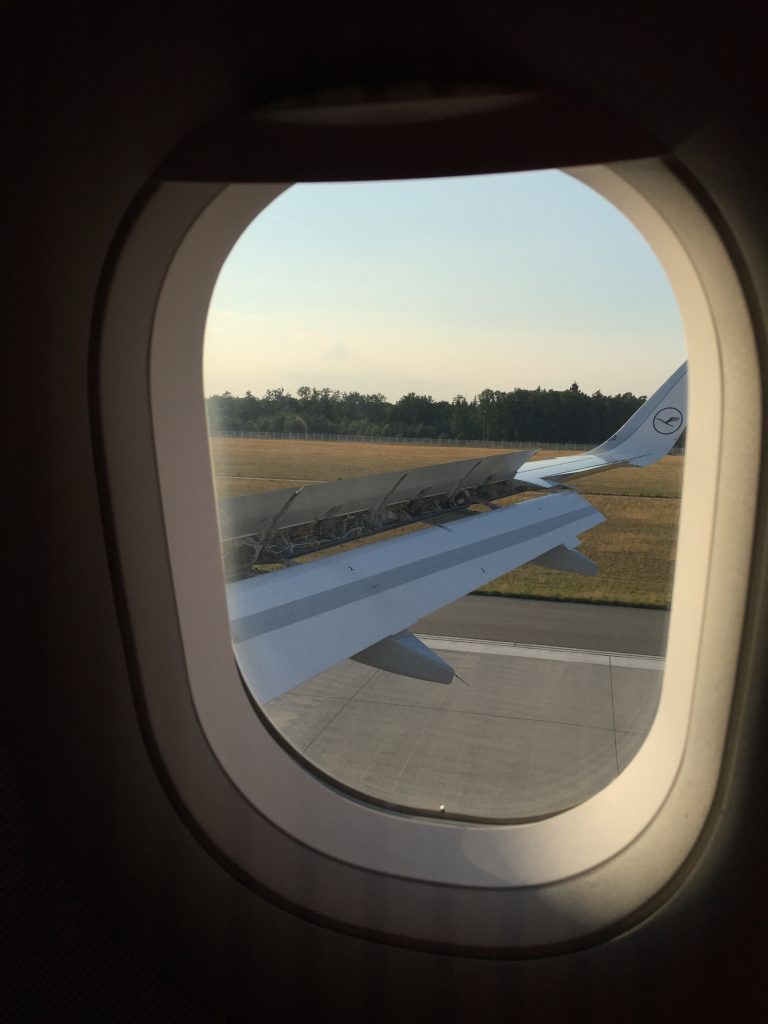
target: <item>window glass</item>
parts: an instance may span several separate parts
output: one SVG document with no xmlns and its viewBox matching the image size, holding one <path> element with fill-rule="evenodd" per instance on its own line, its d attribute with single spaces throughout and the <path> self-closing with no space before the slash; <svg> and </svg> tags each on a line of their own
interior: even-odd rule
<svg viewBox="0 0 768 1024">
<path fill-rule="evenodd" d="M 605 200 L 566 174 L 552 171 L 433 180 L 297 185 L 283 193 L 248 227 L 224 265 L 210 305 L 205 344 L 205 392 L 233 642 L 243 678 L 258 707 L 286 742 L 321 774 L 370 799 L 418 813 L 472 820 L 537 818 L 577 804 L 616 778 L 637 752 L 653 720 L 662 681 L 683 462 L 685 407 L 684 341 L 678 308 L 659 262 L 635 228 Z"/>
</svg>

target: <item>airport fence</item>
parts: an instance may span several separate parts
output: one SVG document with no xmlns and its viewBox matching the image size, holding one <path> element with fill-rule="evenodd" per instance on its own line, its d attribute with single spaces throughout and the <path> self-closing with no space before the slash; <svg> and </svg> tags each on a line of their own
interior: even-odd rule
<svg viewBox="0 0 768 1024">
<path fill-rule="evenodd" d="M 212 430 L 210 436 L 217 437 L 277 440 L 317 441 L 403 445 L 414 445 L 440 447 L 461 447 L 529 450 L 561 450 L 584 451 L 594 447 L 594 442 L 555 442 L 441 438 L 421 438 L 398 436 L 379 436 L 314 433 L 248 431 L 234 431 Z M 669 454 L 678 455 L 684 454 L 685 448 L 673 448 Z"/>
</svg>

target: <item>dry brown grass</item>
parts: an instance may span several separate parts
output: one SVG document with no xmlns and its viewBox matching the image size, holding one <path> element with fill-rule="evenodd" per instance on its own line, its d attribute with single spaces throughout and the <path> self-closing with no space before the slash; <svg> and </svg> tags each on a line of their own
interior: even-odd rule
<svg viewBox="0 0 768 1024">
<path fill-rule="evenodd" d="M 621 468 L 585 478 L 577 487 L 606 517 L 607 521 L 584 535 L 581 550 L 598 564 L 600 571 L 596 578 L 525 566 L 485 586 L 482 593 L 667 608 L 670 600 L 683 462 L 681 457 L 669 456 L 643 469 Z M 210 439 L 217 495 L 223 497 L 334 479 L 342 479 L 499 453 L 498 449 L 466 448 L 331 442 L 214 438 Z M 538 458 L 552 458 L 573 452 L 540 452 Z"/>
</svg>

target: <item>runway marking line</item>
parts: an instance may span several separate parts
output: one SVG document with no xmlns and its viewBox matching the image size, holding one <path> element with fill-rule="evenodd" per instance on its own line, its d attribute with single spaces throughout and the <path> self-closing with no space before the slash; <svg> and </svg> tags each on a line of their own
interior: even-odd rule
<svg viewBox="0 0 768 1024">
<path fill-rule="evenodd" d="M 665 661 L 664 657 L 658 657 L 612 652 L 585 650 L 510 642 L 451 637 L 430 636 L 418 634 L 419 639 L 432 649 L 465 653 L 488 654 L 546 660 L 552 660 L 619 667 L 638 668 L 660 671 L 664 669 Z"/>
</svg>

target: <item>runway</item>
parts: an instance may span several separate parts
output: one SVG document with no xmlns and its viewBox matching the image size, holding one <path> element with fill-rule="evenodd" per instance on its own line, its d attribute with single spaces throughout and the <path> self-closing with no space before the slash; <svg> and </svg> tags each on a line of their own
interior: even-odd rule
<svg viewBox="0 0 768 1024">
<path fill-rule="evenodd" d="M 424 618 L 414 625 L 412 632 L 435 636 L 449 636 L 623 653 L 662 657 L 665 650 L 669 619 L 668 611 L 641 608 L 469 595 Z"/>
<path fill-rule="evenodd" d="M 448 686 L 379 671 L 347 660 L 268 703 L 264 711 L 291 746 L 325 777 L 362 796 L 404 810 L 468 820 L 517 820 L 555 813 L 585 800 L 621 773 L 640 747 L 654 718 L 661 688 L 667 613 L 631 609 L 521 601 L 473 595 L 418 624 L 413 630 L 453 666 L 458 677 Z M 424 625 L 458 625 L 463 632 L 452 635 L 428 633 Z"/>
</svg>

